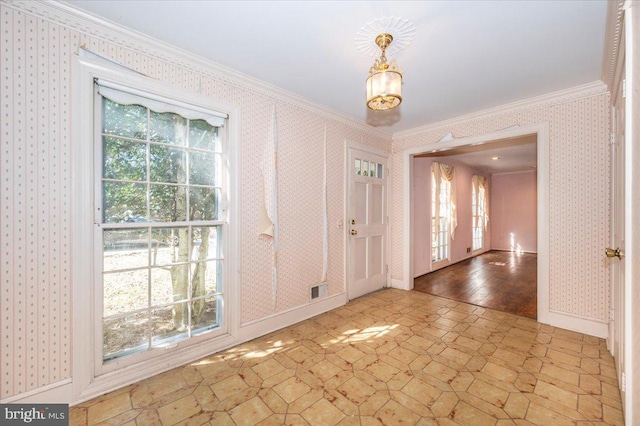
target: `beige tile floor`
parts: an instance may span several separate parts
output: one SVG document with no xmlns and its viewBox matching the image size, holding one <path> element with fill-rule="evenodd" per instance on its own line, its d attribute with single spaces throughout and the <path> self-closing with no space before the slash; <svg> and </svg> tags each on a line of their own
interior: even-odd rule
<svg viewBox="0 0 640 426">
<path fill-rule="evenodd" d="M 369 425 L 415 424 L 420 425 L 623 425 L 623 418 L 614 365 L 604 340 L 540 324 L 533 320 L 420 293 L 388 289 L 369 295 L 330 312 L 73 407 L 70 412 L 71 424 L 138 425 Z"/>
</svg>

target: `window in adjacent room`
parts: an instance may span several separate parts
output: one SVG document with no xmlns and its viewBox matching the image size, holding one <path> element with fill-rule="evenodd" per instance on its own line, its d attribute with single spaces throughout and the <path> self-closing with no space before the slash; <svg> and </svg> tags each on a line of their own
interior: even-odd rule
<svg viewBox="0 0 640 426">
<path fill-rule="evenodd" d="M 472 228 L 473 232 L 472 245 L 472 250 L 475 251 L 480 250 L 484 248 L 484 239 L 488 221 L 487 190 L 487 181 L 486 177 L 478 175 L 472 175 Z"/>
<path fill-rule="evenodd" d="M 432 263 L 436 263 L 450 259 L 450 240 L 454 238 L 455 229 L 457 225 L 456 214 L 454 168 L 450 166 L 437 162 L 433 162 L 431 179 L 432 185 L 431 191 L 432 243 Z"/>
</svg>

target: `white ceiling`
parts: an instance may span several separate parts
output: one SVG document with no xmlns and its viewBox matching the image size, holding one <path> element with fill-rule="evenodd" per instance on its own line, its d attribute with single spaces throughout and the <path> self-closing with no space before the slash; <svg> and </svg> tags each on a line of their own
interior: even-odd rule
<svg viewBox="0 0 640 426">
<path fill-rule="evenodd" d="M 606 11 L 606 0 L 501 1 L 222 1 L 71 0 L 67 3 L 176 46 L 369 123 L 390 132 L 398 132 L 449 118 L 599 80 L 603 54 Z M 356 33 L 369 22 L 390 16 L 408 19 L 415 27 L 415 36 L 407 48 L 393 56 L 404 70 L 403 103 L 395 110 L 375 113 L 367 109 L 365 103 L 365 81 L 373 59 L 355 48 Z"/>
<path fill-rule="evenodd" d="M 529 171 L 537 169 L 537 138 L 535 134 L 515 138 L 499 140 L 480 145 L 466 146 L 445 151 L 439 151 L 417 155 L 416 157 L 431 157 L 446 158 L 458 161 L 480 172 L 490 175 L 498 173 L 504 173 L 522 171 Z M 499 159 L 494 160 L 495 156 Z"/>
</svg>

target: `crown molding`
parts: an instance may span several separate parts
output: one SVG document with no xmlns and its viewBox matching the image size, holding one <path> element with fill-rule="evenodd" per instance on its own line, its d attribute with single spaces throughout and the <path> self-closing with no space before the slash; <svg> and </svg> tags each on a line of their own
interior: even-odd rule
<svg viewBox="0 0 640 426">
<path fill-rule="evenodd" d="M 604 45 L 604 52 L 602 62 L 601 77 L 602 81 L 606 84 L 610 92 L 614 92 L 612 88 L 615 76 L 615 72 L 619 54 L 622 35 L 622 30 L 625 0 L 611 0 L 607 2 L 607 10 Z"/>
<path fill-rule="evenodd" d="M 441 128 L 449 128 L 461 122 L 482 119 L 495 115 L 503 113 L 511 113 L 525 109 L 539 109 L 572 101 L 583 98 L 599 95 L 607 92 L 607 86 L 601 81 L 596 81 L 586 84 L 519 101 L 514 102 L 441 121 L 429 124 L 404 131 L 393 133 L 393 141 L 409 137 L 415 136 Z"/>
<path fill-rule="evenodd" d="M 329 108 L 289 91 L 270 84 L 214 62 L 192 53 L 76 8 L 68 4 L 53 0 L 36 1 L 24 0 L 0 0 L 2 4 L 13 9 L 36 16 L 48 21 L 118 45 L 139 53 L 154 57 L 170 64 L 184 68 L 210 78 L 266 97 L 282 103 L 324 116 L 348 126 L 382 138 L 391 139 L 392 133 L 374 127 L 354 117 Z"/>
</svg>

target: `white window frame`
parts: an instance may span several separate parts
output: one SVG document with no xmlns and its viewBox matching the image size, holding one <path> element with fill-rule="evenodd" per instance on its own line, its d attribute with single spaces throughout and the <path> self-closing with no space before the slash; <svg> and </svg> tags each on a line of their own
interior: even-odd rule
<svg viewBox="0 0 640 426">
<path fill-rule="evenodd" d="M 239 304 L 237 266 L 239 255 L 239 204 L 238 196 L 239 172 L 238 168 L 240 111 L 235 106 L 213 100 L 209 97 L 174 87 L 102 61 L 83 57 L 75 57 L 73 65 L 74 84 L 72 110 L 73 123 L 72 146 L 72 191 L 73 195 L 72 216 L 73 336 L 73 401 L 77 402 L 91 398 L 122 386 L 179 366 L 238 343 Z M 163 349 L 163 356 L 136 356 L 136 363 L 112 361 L 117 368 L 107 372 L 96 367 L 97 348 L 101 354 L 94 325 L 102 317 L 102 312 L 97 312 L 95 279 L 99 271 L 96 266 L 99 241 L 95 237 L 95 228 L 100 224 L 95 220 L 93 208 L 89 208 L 84 200 L 95 200 L 96 183 L 100 169 L 95 168 L 95 130 L 99 123 L 95 123 L 94 109 L 95 95 L 94 83 L 95 79 L 103 79 L 128 87 L 229 115 L 226 125 L 227 141 L 227 151 L 223 158 L 226 188 L 228 196 L 227 213 L 228 224 L 224 228 L 222 237 L 225 250 L 224 284 L 226 293 L 224 314 L 225 332 L 211 338 L 206 334 L 188 339 L 190 344 L 180 344 Z M 200 341 L 207 341 L 206 345 L 191 344 Z M 87 277 L 92 281 L 87 285 Z"/>
</svg>

